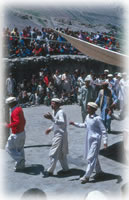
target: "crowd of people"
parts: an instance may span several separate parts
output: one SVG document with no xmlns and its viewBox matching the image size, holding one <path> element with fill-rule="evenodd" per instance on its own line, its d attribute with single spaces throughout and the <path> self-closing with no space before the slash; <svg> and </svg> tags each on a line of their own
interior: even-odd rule
<svg viewBox="0 0 129 200">
<path fill-rule="evenodd" d="M 77 38 L 88 42 L 93 44 L 98 45 L 102 47 L 110 50 L 119 52 L 120 50 L 120 44 L 119 40 L 116 35 L 117 35 L 117 33 L 109 32 L 98 32 L 100 31 L 94 32 L 90 32 L 80 31 L 74 32 L 76 31 L 70 31 L 69 29 L 61 30 L 63 29 L 59 30 L 65 33 L 65 34 L 70 35 Z"/>
<path fill-rule="evenodd" d="M 125 104 L 127 96 L 127 88 L 129 85 L 129 78 L 126 72 L 123 73 L 117 72 L 113 74 L 110 74 L 109 70 L 105 70 L 101 75 L 96 74 L 91 71 L 90 74 L 87 74 L 83 71 L 77 69 L 71 74 L 67 71 L 61 74 L 59 70 L 54 71 L 56 72 L 52 74 L 47 66 L 43 66 L 40 70 L 37 75 L 33 74 L 31 79 L 25 79 L 19 82 L 14 79 L 11 72 L 6 80 L 6 96 L 15 96 L 17 99 L 19 104 L 23 107 L 33 106 L 43 104 L 49 106 L 51 103 L 51 99 L 56 97 L 60 99 L 63 104 L 72 104 L 76 103 L 81 106 L 82 120 L 84 123 L 87 112 L 85 108 L 88 102 L 91 101 L 96 102 L 100 106 L 101 112 L 101 116 L 108 130 L 110 133 L 111 115 L 116 108 L 124 111 Z M 122 111 L 120 117 L 122 117 Z"/>
<path fill-rule="evenodd" d="M 48 113 L 44 115 L 45 118 L 51 120 L 54 125 L 46 130 L 47 135 L 50 131 L 54 130 L 54 140 L 52 141 L 52 145 L 49 156 L 51 160 L 50 165 L 45 176 L 52 176 L 53 174 L 58 160 L 60 161 L 63 171 L 67 172 L 69 169 L 67 161 L 68 148 L 67 131 L 66 127 L 67 125 L 67 121 L 65 113 L 60 107 L 60 105 L 69 104 L 77 104 L 81 107 L 82 123 L 78 123 L 72 121 L 68 124 L 78 127 L 87 129 L 87 135 L 89 135 L 86 141 L 86 147 L 90 147 L 84 152 L 87 153 L 86 158 L 88 161 L 88 165 L 84 176 L 80 178 L 82 184 L 88 182 L 92 172 L 95 169 L 97 175 L 102 172 L 98 158 L 102 135 L 105 135 L 104 147 L 107 148 L 107 132 L 111 133 L 111 120 L 116 119 L 120 120 L 124 118 L 125 111 L 127 104 L 129 81 L 127 73 L 118 72 L 111 74 L 109 70 L 105 69 L 103 73 L 99 74 L 90 71 L 90 75 L 85 72 L 77 69 L 71 73 L 67 71 L 61 73 L 58 69 L 52 74 L 47 66 L 42 66 L 38 74 L 33 74 L 31 79 L 25 79 L 21 81 L 17 81 L 11 72 L 6 80 L 6 103 L 10 105 L 11 111 L 11 122 L 5 125 L 12 129 L 12 133 L 8 139 L 6 149 L 15 161 L 14 171 L 19 171 L 25 167 L 25 157 L 24 152 L 25 136 L 25 132 L 24 130 L 26 122 L 22 108 L 44 104 L 43 105 L 51 106 L 54 112 L 54 115 Z M 65 41 L 66 40 L 50 29 L 41 28 L 42 30 L 35 28 L 32 30 L 30 26 L 19 32 L 17 27 L 12 32 L 8 28 L 4 30 L 4 36 L 5 46 L 8 50 L 8 56 L 11 58 L 15 57 L 38 56 L 42 56 L 60 54 L 81 54 L 78 50 Z M 67 29 L 65 30 L 60 30 L 67 34 L 114 51 L 119 51 L 120 49 L 119 44 L 114 35 L 108 37 L 107 33 L 102 33 L 74 32 Z M 12 146 L 15 145 L 20 146 L 18 154 L 15 147 L 12 152 Z M 98 107 L 100 107 L 100 113 L 101 117 L 95 114 Z M 119 115 L 115 117 L 114 112 L 115 108 L 119 110 Z M 93 152 L 92 144 L 95 144 L 95 151 Z M 13 125 L 16 119 L 17 124 Z M 19 122 L 17 118 L 19 114 Z M 97 143 L 95 141 L 98 136 Z"/>
<path fill-rule="evenodd" d="M 13 30 L 8 29 L 10 28 L 6 28 L 3 30 L 4 52 L 4 56 L 7 57 L 11 58 L 18 57 L 41 56 L 54 55 L 63 54 L 80 55 L 81 53 L 69 43 L 60 35 L 53 31 L 52 29 L 48 28 L 42 28 L 40 31 L 37 27 L 33 28 L 33 30 L 31 26 L 27 26 L 21 31 L 20 32 L 16 26 Z M 82 31 L 72 31 L 68 29 L 59 29 L 59 31 L 61 31 L 66 34 L 77 38 L 100 46 L 105 48 L 108 49 L 119 52 L 120 50 L 119 40 L 115 38 L 115 34 L 111 34 L 104 32 L 100 33 L 100 32 L 93 33 L 93 32 L 90 33 Z"/>
<path fill-rule="evenodd" d="M 60 54 L 79 54 L 80 52 L 75 48 L 70 45 L 72 44 L 67 43 L 66 40 L 59 35 L 56 34 L 52 29 L 46 28 L 42 28 L 42 30 L 40 30 L 37 28 L 36 27 L 32 29 L 30 26 L 29 27 L 25 27 L 21 32 L 19 32 L 17 27 L 15 27 L 11 32 L 9 28 L 7 28 L 5 29 L 3 34 L 5 43 L 4 48 L 5 46 L 5 56 L 7 56 L 10 58 L 18 57 L 37 56 L 57 55 Z"/>
<path fill-rule="evenodd" d="M 106 149 L 108 145 L 108 135 L 102 119 L 96 112 L 98 107 L 97 103 L 93 102 L 87 102 L 87 114 L 85 122 L 81 123 L 70 121 L 69 124 L 80 128 L 86 128 L 85 153 L 85 159 L 87 163 L 86 171 L 83 177 L 79 177 L 82 184 L 88 183 L 94 170 L 96 174 L 91 178 L 97 179 L 101 178 L 104 173 L 101 168 L 98 157 L 101 144 L 102 136 L 104 140 L 104 148 Z M 52 143 L 49 154 L 50 162 L 49 168 L 44 173 L 44 178 L 54 176 L 54 171 L 56 167 L 57 161 L 61 161 L 60 162 L 62 169 L 61 173 L 64 175 L 69 174 L 70 171 L 67 158 L 68 150 L 67 116 L 61 107 L 61 100 L 58 98 L 51 98 L 51 106 L 53 113 L 49 113 L 44 114 L 44 117 L 49 120 L 53 123 L 47 130 L 46 128 L 45 134 L 48 135 L 52 130 L 54 133 L 54 137 L 53 135 Z M 6 98 L 6 104 L 8 104 L 10 108 L 11 114 L 10 119 L 10 123 L 6 123 L 5 126 L 12 129 L 12 132 L 9 137 L 6 145 L 6 149 L 15 162 L 14 172 L 24 172 L 25 168 L 25 154 L 24 150 L 25 138 L 25 130 L 24 130 L 26 122 L 22 108 L 18 104 L 16 97 L 10 97 Z M 26 199 L 33 197 L 36 198 L 42 197 L 40 198 L 46 199 L 46 194 L 41 190 L 37 188 L 32 188 L 24 193 L 22 197 Z M 128 185 L 124 185 L 122 188 L 123 195 L 127 194 Z M 96 193 L 99 197 L 103 198 L 105 197 L 103 193 Z M 91 195 L 90 192 L 86 199 Z M 111 97 L 111 93 L 110 95 L 107 97 Z"/>
</svg>

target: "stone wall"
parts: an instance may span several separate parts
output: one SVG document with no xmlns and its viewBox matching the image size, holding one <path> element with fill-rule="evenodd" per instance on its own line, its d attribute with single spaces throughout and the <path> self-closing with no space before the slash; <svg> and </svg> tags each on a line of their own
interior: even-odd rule
<svg viewBox="0 0 129 200">
<path fill-rule="evenodd" d="M 92 70 L 96 73 L 101 73 L 105 70 L 103 69 L 109 69 L 110 73 L 113 73 L 117 71 L 120 71 L 120 68 L 97 61 L 90 58 L 86 56 L 78 55 L 55 55 L 57 56 L 52 56 L 42 57 L 44 56 L 38 57 L 16 58 L 10 59 L 6 58 L 4 59 L 5 69 L 5 74 L 7 75 L 9 71 L 13 72 L 14 76 L 15 79 L 16 77 L 16 80 L 21 80 L 24 78 L 30 78 L 32 74 L 38 74 L 39 71 L 42 66 L 47 65 L 49 69 L 52 73 L 55 72 L 56 69 L 59 69 L 61 73 L 67 70 L 71 73 L 76 69 L 80 69 L 82 71 L 86 71 L 84 72 L 89 73 L 91 69 Z"/>
</svg>

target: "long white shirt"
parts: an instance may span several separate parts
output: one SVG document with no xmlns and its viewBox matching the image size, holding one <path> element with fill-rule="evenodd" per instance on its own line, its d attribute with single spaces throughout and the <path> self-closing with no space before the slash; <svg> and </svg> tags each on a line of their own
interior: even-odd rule
<svg viewBox="0 0 129 200">
<path fill-rule="evenodd" d="M 128 89 L 127 91 L 128 87 L 128 81 L 123 79 L 121 79 L 119 83 L 120 85 L 119 96 L 118 97 L 120 101 L 125 101 L 127 97 L 127 95 Z"/>
<path fill-rule="evenodd" d="M 9 95 L 13 95 L 14 91 L 15 82 L 14 79 L 9 77 L 10 78 L 7 78 L 6 82 L 6 86 L 8 94 Z"/>
<path fill-rule="evenodd" d="M 61 75 L 54 74 L 53 77 L 54 80 L 57 85 L 61 85 L 61 80 L 62 82 L 61 77 Z"/>
<path fill-rule="evenodd" d="M 95 114 L 90 116 L 89 114 L 88 114 L 84 123 L 74 123 L 76 127 L 85 128 L 86 128 L 87 133 L 86 131 L 85 148 L 85 154 L 84 156 L 86 160 L 91 156 L 88 154 L 92 154 L 92 153 L 94 150 L 94 145 L 97 145 L 98 152 L 100 148 L 102 135 L 103 135 L 104 144 L 107 144 L 107 133 L 104 125 L 102 121 L 101 117 Z"/>
<path fill-rule="evenodd" d="M 56 156 L 60 157 L 60 156 L 68 154 L 68 146 L 67 129 L 67 120 L 66 115 L 62 109 L 60 108 L 55 112 L 53 112 L 53 117 L 52 122 L 53 120 L 53 125 L 49 128 L 54 132 L 54 136 L 52 142 L 52 146 L 50 151 L 49 156 L 56 157 Z"/>
</svg>

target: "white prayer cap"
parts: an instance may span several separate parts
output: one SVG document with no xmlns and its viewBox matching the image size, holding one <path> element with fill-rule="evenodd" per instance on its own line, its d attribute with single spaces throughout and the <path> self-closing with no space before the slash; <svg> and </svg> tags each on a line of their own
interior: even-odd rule
<svg viewBox="0 0 129 200">
<path fill-rule="evenodd" d="M 122 73 L 123 76 L 127 76 L 127 73 L 125 72 Z"/>
<path fill-rule="evenodd" d="M 51 102 L 61 103 L 61 100 L 58 98 L 53 98 L 52 97 Z"/>
<path fill-rule="evenodd" d="M 90 77 L 86 77 L 84 81 L 86 82 L 87 81 L 91 81 Z"/>
<path fill-rule="evenodd" d="M 107 200 L 106 196 L 101 192 L 96 190 L 94 191 L 89 192 L 89 193 L 85 200 Z"/>
<path fill-rule="evenodd" d="M 95 102 L 88 102 L 88 104 L 87 105 L 97 110 L 98 106 Z"/>
<path fill-rule="evenodd" d="M 113 77 L 113 75 L 112 74 L 108 74 L 107 78 L 108 77 Z"/>
<path fill-rule="evenodd" d="M 110 70 L 106 69 L 103 71 L 109 73 L 109 71 Z"/>
<path fill-rule="evenodd" d="M 118 73 L 117 75 L 118 77 L 122 77 L 121 73 Z"/>
<path fill-rule="evenodd" d="M 9 104 L 17 101 L 16 98 L 17 97 L 8 97 L 5 102 L 7 103 L 5 104 Z"/>
</svg>

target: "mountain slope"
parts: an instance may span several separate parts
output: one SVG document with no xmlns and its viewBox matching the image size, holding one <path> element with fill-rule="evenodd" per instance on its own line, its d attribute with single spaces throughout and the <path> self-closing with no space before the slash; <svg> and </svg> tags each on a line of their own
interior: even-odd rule
<svg viewBox="0 0 129 200">
<path fill-rule="evenodd" d="M 124 8 L 118 5 L 116 6 L 112 7 L 98 7 L 92 7 L 88 6 L 82 7 L 48 7 L 41 7 L 43 6 L 37 7 L 30 6 L 28 7 L 6 7 L 4 14 L 4 27 L 10 27 L 8 28 L 12 29 L 16 26 L 20 32 L 21 31 L 27 26 L 31 26 L 33 28 L 35 27 L 41 30 L 42 27 L 55 28 L 68 28 L 71 30 L 78 31 L 97 32 L 97 31 L 102 32 L 108 32 L 112 31 L 116 33 L 117 33 L 117 37 L 122 38 L 123 38 L 124 32 Z"/>
</svg>

